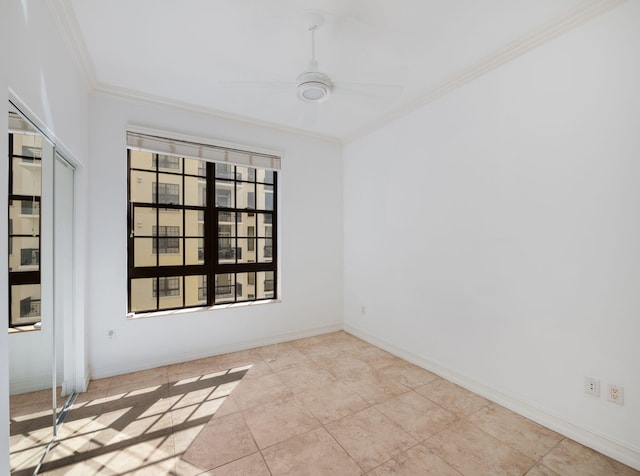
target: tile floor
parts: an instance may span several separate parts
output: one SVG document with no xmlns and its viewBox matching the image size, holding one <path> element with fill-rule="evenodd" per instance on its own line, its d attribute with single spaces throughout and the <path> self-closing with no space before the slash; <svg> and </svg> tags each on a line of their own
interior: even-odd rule
<svg viewBox="0 0 640 476">
<path fill-rule="evenodd" d="M 10 461 L 13 474 L 13 469 L 31 468 L 35 467 L 41 459 L 44 452 L 53 437 L 52 394 L 51 389 L 15 395 L 10 398 L 10 444 L 11 450 Z M 56 397 L 59 411 L 67 398 L 60 395 L 60 388 L 58 388 Z"/>
<path fill-rule="evenodd" d="M 518 475 L 539 476 L 568 475 L 640 475 L 634 470 L 528 420 L 344 332 L 336 333 L 194 361 L 91 382 L 88 392 L 79 396 L 39 474 L 53 475 L 239 475 L 440 475 Z M 27 474 L 34 469 L 22 466 L 15 474 Z"/>
</svg>

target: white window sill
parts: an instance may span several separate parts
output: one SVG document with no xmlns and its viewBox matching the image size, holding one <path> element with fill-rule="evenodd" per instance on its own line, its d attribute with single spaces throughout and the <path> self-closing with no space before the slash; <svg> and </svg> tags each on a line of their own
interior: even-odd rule
<svg viewBox="0 0 640 476">
<path fill-rule="evenodd" d="M 270 299 L 268 300 L 264 300 L 236 303 L 220 304 L 209 307 L 206 306 L 183 309 L 178 309 L 162 311 L 158 311 L 138 313 L 128 313 L 126 317 L 131 320 L 156 317 L 182 315 L 196 312 L 211 311 L 216 311 L 229 309 L 242 308 L 281 303 L 281 299 Z"/>
<path fill-rule="evenodd" d="M 41 329 L 41 323 L 35 323 L 37 324 L 18 326 L 20 327 L 9 327 L 8 329 L 8 333 L 11 334 L 18 334 L 27 332 L 40 331 Z"/>
</svg>

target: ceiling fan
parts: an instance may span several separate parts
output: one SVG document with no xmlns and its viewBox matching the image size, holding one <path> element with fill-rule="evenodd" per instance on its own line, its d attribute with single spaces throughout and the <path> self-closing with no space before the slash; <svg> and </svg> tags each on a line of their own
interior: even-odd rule
<svg viewBox="0 0 640 476">
<path fill-rule="evenodd" d="M 356 97 L 367 99 L 391 99 L 399 95 L 404 90 L 402 86 L 390 84 L 358 83 L 334 81 L 325 72 L 321 71 L 315 53 L 315 34 L 324 22 L 324 17 L 320 12 L 310 11 L 303 16 L 304 25 L 311 35 L 311 57 L 304 72 L 298 75 L 295 81 L 235 81 L 219 83 L 225 87 L 234 87 L 243 86 L 295 90 L 298 99 L 305 103 L 315 105 L 327 102 L 332 95 Z"/>
<path fill-rule="evenodd" d="M 307 70 L 299 75 L 296 80 L 297 82 L 296 90 L 298 98 L 304 101 L 318 103 L 322 103 L 329 99 L 333 85 L 328 75 L 320 71 L 318 62 L 315 57 L 315 32 L 324 23 L 324 18 L 320 13 L 314 12 L 308 12 L 304 17 L 305 25 L 311 34 L 311 58 L 307 66 Z"/>
</svg>

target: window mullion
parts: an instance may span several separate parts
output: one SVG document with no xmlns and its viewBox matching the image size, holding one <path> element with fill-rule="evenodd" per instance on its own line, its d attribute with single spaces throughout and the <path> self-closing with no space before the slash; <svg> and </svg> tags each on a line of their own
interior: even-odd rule
<svg viewBox="0 0 640 476">
<path fill-rule="evenodd" d="M 216 210 L 215 197 L 216 190 L 215 169 L 215 163 L 207 162 L 206 167 L 207 201 L 206 205 L 204 234 L 205 246 L 205 263 L 207 271 L 207 305 L 212 306 L 215 301 L 215 276 L 217 264 L 217 250 L 215 246 L 217 245 L 218 223 L 218 214 Z"/>
<path fill-rule="evenodd" d="M 185 188 L 186 184 L 185 176 L 186 168 L 186 164 L 184 159 L 180 157 L 179 162 L 181 165 L 182 176 L 181 174 L 182 192 L 182 198 L 181 203 L 182 207 L 181 211 L 182 217 L 182 232 L 179 240 L 182 244 L 182 260 L 183 266 L 186 266 L 186 256 L 187 252 L 186 245 L 186 210 L 184 207 L 186 204 L 186 192 Z M 182 284 L 182 306 L 186 307 L 186 278 L 183 273 L 180 280 Z"/>
<path fill-rule="evenodd" d="M 156 232 L 153 239 L 156 246 L 156 268 L 160 270 L 160 255 L 159 251 L 160 243 L 159 237 L 160 215 L 159 201 L 160 193 L 160 180 L 158 162 L 159 154 L 154 154 L 155 160 L 155 165 L 156 187 L 154 200 L 156 207 L 155 206 L 156 218 Z M 156 276 L 155 279 L 157 293 L 156 291 L 156 310 L 160 309 L 160 278 Z"/>
<path fill-rule="evenodd" d="M 278 241 L 278 221 L 277 210 L 278 202 L 277 198 L 278 182 L 278 173 L 273 172 L 272 178 L 273 186 L 273 201 L 271 213 L 271 219 L 272 223 L 271 228 L 271 252 L 273 268 L 274 284 L 273 283 L 274 288 L 273 291 L 275 297 L 276 295 L 278 275 L 277 269 L 278 257 L 278 249 L 277 245 Z"/>
<path fill-rule="evenodd" d="M 134 216 L 134 208 L 135 206 L 132 200 L 131 191 L 131 150 L 127 148 L 127 164 L 128 168 L 127 175 L 127 183 L 128 207 L 127 216 L 128 230 L 127 241 L 128 245 L 127 256 L 128 273 L 127 286 L 127 295 L 128 305 L 127 309 L 130 310 L 132 307 L 131 277 L 133 272 L 134 258 L 134 222 L 133 224 Z"/>
<path fill-rule="evenodd" d="M 237 171 L 237 167 L 233 167 L 233 175 L 235 195 L 235 201 L 234 203 L 236 211 L 235 214 L 235 218 L 233 226 L 234 232 L 234 252 L 235 262 L 237 266 L 239 263 L 239 242 L 238 237 L 239 233 L 238 220 L 238 214 L 242 212 L 239 211 L 238 200 L 238 191 L 239 185 Z M 234 272 L 233 279 L 233 286 L 234 302 L 238 302 L 238 296 L 237 292 L 238 286 L 238 274 Z"/>
</svg>

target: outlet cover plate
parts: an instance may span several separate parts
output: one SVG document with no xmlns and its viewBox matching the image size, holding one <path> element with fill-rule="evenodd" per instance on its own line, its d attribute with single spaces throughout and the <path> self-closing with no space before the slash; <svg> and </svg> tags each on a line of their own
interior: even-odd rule
<svg viewBox="0 0 640 476">
<path fill-rule="evenodd" d="M 624 405 L 624 388 L 621 386 L 609 384 L 607 388 L 607 395 L 608 401 L 621 405 Z"/>
<path fill-rule="evenodd" d="M 589 395 L 599 398 L 600 396 L 600 380 L 590 377 L 584 377 L 584 392 Z"/>
</svg>

